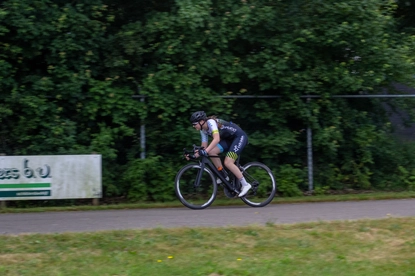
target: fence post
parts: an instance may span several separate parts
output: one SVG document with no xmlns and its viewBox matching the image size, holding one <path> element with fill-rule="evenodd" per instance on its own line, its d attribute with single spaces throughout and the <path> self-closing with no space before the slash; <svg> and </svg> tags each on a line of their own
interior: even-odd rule
<svg viewBox="0 0 415 276">
<path fill-rule="evenodd" d="M 140 158 L 142 159 L 146 159 L 146 141 L 145 126 L 143 118 L 141 121 L 140 132 L 140 137 L 141 151 Z M 143 97 L 139 100 L 142 102 L 144 102 L 144 97 Z"/>
<path fill-rule="evenodd" d="M 313 158 L 312 139 L 312 130 L 309 123 L 307 127 L 307 157 L 308 177 L 308 186 L 309 192 L 312 192 L 314 190 L 313 183 Z M 307 104 L 311 103 L 310 102 L 310 98 L 307 98 Z M 309 116 L 311 116 L 310 107 L 309 108 Z"/>
</svg>

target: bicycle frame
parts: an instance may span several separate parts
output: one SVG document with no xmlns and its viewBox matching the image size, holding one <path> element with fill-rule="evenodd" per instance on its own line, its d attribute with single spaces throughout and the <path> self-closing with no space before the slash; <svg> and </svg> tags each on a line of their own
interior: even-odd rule
<svg viewBox="0 0 415 276">
<path fill-rule="evenodd" d="M 221 158 L 218 156 L 201 156 L 202 159 L 197 161 L 200 164 L 201 170 L 199 171 L 195 181 L 195 187 L 196 185 L 197 187 L 200 182 L 202 175 L 203 172 L 206 166 L 206 165 L 210 168 L 214 175 L 216 175 L 222 182 L 226 187 L 227 189 L 236 193 L 237 195 L 241 191 L 239 191 L 220 173 L 209 158 Z M 237 166 L 239 167 L 239 157 L 236 162 L 237 162 Z M 236 181 L 236 179 L 233 180 Z"/>
<path fill-rule="evenodd" d="M 191 209 L 202 209 L 206 208 L 212 204 L 216 197 L 218 189 L 218 180 L 223 181 L 219 186 L 223 187 L 225 196 L 229 198 L 234 198 L 238 196 L 240 192 L 240 185 L 239 181 L 231 171 L 229 171 L 230 178 L 217 169 L 216 164 L 212 158 L 223 158 L 219 156 L 207 156 L 204 148 L 193 145 L 193 150 L 189 151 L 183 148 L 185 158 L 193 163 L 183 166 L 176 175 L 175 182 L 175 189 L 176 195 L 183 205 Z M 243 202 L 252 207 L 263 207 L 270 203 L 274 197 L 276 192 L 276 182 L 271 170 L 265 164 L 254 161 L 240 166 L 240 156 L 235 160 L 235 165 L 239 168 L 242 173 L 244 178 L 251 184 L 251 191 L 247 196 L 239 197 Z M 205 179 L 207 173 L 209 177 Z M 198 170 L 195 173 L 194 169 Z"/>
</svg>

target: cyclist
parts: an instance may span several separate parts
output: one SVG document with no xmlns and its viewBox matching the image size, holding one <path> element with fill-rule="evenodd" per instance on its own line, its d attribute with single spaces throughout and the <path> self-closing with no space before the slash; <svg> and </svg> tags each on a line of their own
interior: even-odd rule
<svg viewBox="0 0 415 276">
<path fill-rule="evenodd" d="M 201 145 L 204 149 L 203 153 L 207 156 L 218 156 L 218 153 L 227 152 L 224 162 L 225 167 L 229 169 L 240 181 L 242 188 L 238 196 L 241 197 L 245 196 L 247 192 L 251 189 L 251 185 L 246 181 L 238 167 L 234 163 L 248 142 L 248 138 L 245 132 L 236 124 L 219 119 L 215 116 L 207 117 L 205 111 L 197 111 L 191 115 L 190 120 L 194 128 L 200 131 L 201 135 Z M 212 161 L 217 168 L 221 171 L 222 166 L 220 158 L 212 158 Z M 212 136 L 212 141 L 208 145 L 208 136 Z M 198 153 L 195 153 L 196 157 L 198 157 Z"/>
</svg>

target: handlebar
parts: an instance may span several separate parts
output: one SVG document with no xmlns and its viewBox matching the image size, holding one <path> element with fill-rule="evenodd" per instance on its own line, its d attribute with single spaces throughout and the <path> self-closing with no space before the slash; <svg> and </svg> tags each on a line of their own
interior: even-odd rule
<svg viewBox="0 0 415 276">
<path fill-rule="evenodd" d="M 196 151 L 200 154 L 198 155 L 201 156 L 200 151 L 204 149 L 204 147 L 200 146 L 193 145 L 193 149 L 194 150 L 190 151 L 185 148 L 183 149 L 184 155 L 185 156 L 189 157 L 191 159 L 196 159 L 195 153 Z"/>
</svg>

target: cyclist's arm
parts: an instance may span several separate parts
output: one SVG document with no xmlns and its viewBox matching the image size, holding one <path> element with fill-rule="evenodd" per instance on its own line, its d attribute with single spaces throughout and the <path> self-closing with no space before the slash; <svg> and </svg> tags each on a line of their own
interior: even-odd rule
<svg viewBox="0 0 415 276">
<path fill-rule="evenodd" d="M 213 139 L 209 145 L 206 149 L 207 153 L 208 153 L 214 148 L 215 148 L 220 141 L 220 138 L 218 126 L 216 121 L 212 119 L 208 119 L 206 123 L 211 133 L 211 135 Z"/>
<path fill-rule="evenodd" d="M 201 137 L 201 147 L 202 147 L 206 149 L 208 146 L 208 135 L 202 130 L 200 131 Z M 198 151 L 195 151 L 195 157 L 198 158 L 199 156 Z"/>
<path fill-rule="evenodd" d="M 202 130 L 200 131 L 201 137 L 201 146 L 205 148 L 205 150 L 208 146 L 208 137 L 207 133 L 206 133 Z"/>
<path fill-rule="evenodd" d="M 217 145 L 220 141 L 220 136 L 218 132 L 214 132 L 212 135 L 213 139 L 209 145 L 206 149 L 207 153 L 210 153 L 208 152 L 217 146 Z"/>
</svg>

